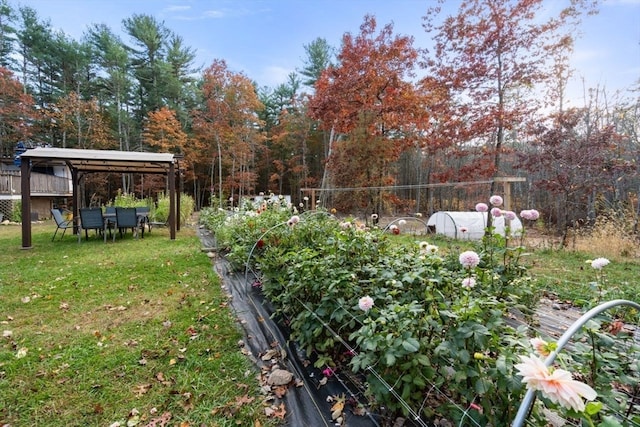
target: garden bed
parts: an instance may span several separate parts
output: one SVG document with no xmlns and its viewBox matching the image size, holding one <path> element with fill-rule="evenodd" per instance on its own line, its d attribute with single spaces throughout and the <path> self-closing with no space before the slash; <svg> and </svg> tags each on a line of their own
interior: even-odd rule
<svg viewBox="0 0 640 427">
<path fill-rule="evenodd" d="M 270 325 L 265 343 L 250 354 L 262 365 L 282 367 L 296 358 L 304 369 L 284 367 L 303 382 L 290 384 L 317 391 L 332 383 L 352 383 L 340 392 L 329 392 L 307 408 L 315 408 L 328 425 L 352 425 L 363 416 L 380 425 L 391 426 L 397 421 L 420 426 L 447 423 L 458 425 L 508 425 L 513 419 L 526 391 L 519 371 L 536 352 L 548 351 L 566 324 L 571 324 L 580 313 L 570 305 L 545 300 L 538 313 L 529 309 L 538 303 L 532 281 L 519 261 L 524 248 L 507 245 L 505 239 L 493 234 L 479 242 L 464 242 L 440 253 L 433 243 L 411 241 L 399 246 L 389 237 L 403 231 L 363 226 L 354 221 L 341 221 L 321 212 L 292 217 L 278 201 L 252 211 L 225 214 L 219 211 L 209 218 L 225 259 L 234 267 L 219 270 L 222 276 L 238 275 L 238 291 L 232 296 L 268 310 L 255 318 L 262 327 L 265 319 L 285 319 L 274 323 L 279 339 Z M 628 358 L 612 346 L 612 322 L 602 318 L 591 325 L 577 337 L 575 354 L 562 355 L 562 365 L 575 369 L 575 379 L 599 386 L 608 412 L 621 414 L 615 402 L 622 397 L 620 407 L 633 407 L 634 395 L 621 396 L 633 387 L 623 386 L 611 391 L 611 382 L 630 366 Z M 569 418 L 595 415 L 604 405 L 589 406 L 586 414 L 584 401 L 578 397 Z M 541 399 L 535 404 L 562 411 L 557 402 Z M 534 425 L 545 425 L 543 410 L 531 416 Z M 536 348 L 533 337 L 546 337 L 545 348 Z M 516 315 L 520 309 L 531 314 L 528 318 Z M 261 272 L 259 278 L 249 275 L 254 270 Z M 593 269 L 605 266 L 600 259 Z M 601 374 L 596 366 L 607 367 Z M 242 307 L 235 312 L 250 312 Z M 344 403 L 353 398 L 351 407 Z"/>
</svg>

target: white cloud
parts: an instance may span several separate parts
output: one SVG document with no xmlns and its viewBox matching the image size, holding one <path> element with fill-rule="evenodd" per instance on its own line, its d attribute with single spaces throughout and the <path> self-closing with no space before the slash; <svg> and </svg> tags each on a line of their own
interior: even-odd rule
<svg viewBox="0 0 640 427">
<path fill-rule="evenodd" d="M 164 12 L 177 12 L 186 11 L 191 9 L 191 7 L 186 5 L 180 6 L 176 5 L 174 6 L 170 6 L 164 9 Z"/>
</svg>

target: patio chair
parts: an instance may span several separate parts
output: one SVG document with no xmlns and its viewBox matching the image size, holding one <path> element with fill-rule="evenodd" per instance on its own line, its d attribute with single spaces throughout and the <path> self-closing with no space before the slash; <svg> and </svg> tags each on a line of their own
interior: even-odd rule
<svg viewBox="0 0 640 427">
<path fill-rule="evenodd" d="M 73 218 L 68 220 L 63 217 L 61 211 L 57 209 L 51 209 L 52 215 L 56 223 L 57 227 L 51 240 L 54 241 L 58 231 L 62 229 L 62 233 L 60 239 L 61 241 L 64 236 L 67 228 L 73 228 L 74 224 Z"/>
<path fill-rule="evenodd" d="M 81 239 L 81 231 L 84 230 L 85 232 L 85 239 L 88 240 L 88 230 L 95 229 L 97 235 L 103 235 L 105 243 L 106 241 L 106 236 L 105 231 L 106 229 L 105 220 L 103 216 L 101 208 L 80 208 L 80 230 L 78 234 L 78 241 L 82 240 Z"/>
<path fill-rule="evenodd" d="M 136 239 L 138 235 L 137 232 L 140 227 L 140 223 L 137 216 L 136 212 L 136 208 L 132 207 L 116 207 L 116 227 L 118 228 L 121 238 L 123 238 L 125 233 L 126 233 L 126 229 L 131 228 L 133 234 Z M 115 232 L 112 239 L 115 241 Z"/>
<path fill-rule="evenodd" d="M 149 216 L 150 212 L 150 208 L 145 206 L 146 207 L 136 207 L 136 212 L 142 233 L 142 237 L 144 237 L 144 231 L 146 225 L 149 229 L 149 233 L 151 230 L 151 226 Z"/>
</svg>

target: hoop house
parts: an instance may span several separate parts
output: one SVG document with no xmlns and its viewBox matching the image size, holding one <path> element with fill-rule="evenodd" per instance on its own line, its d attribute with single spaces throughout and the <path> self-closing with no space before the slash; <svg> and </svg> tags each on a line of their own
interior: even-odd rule
<svg viewBox="0 0 640 427">
<path fill-rule="evenodd" d="M 440 211 L 431 215 L 427 223 L 428 228 L 438 234 L 443 234 L 449 237 L 458 239 L 479 240 L 484 236 L 487 219 L 487 212 Z M 501 235 L 505 236 L 505 218 L 502 216 L 492 218 L 492 224 L 495 228 L 495 232 Z M 518 235 L 522 229 L 522 224 L 519 218 L 510 221 L 509 227 L 511 236 Z"/>
</svg>

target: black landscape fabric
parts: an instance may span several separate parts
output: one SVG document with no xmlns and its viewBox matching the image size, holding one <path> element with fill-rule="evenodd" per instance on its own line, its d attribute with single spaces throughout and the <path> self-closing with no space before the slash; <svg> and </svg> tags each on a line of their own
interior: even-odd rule
<svg viewBox="0 0 640 427">
<path fill-rule="evenodd" d="M 257 278 L 250 272 L 235 272 L 223 257 L 217 256 L 213 259 L 214 267 L 221 280 L 221 285 L 230 297 L 230 303 L 244 332 L 244 343 L 245 351 L 260 370 L 267 373 L 274 363 L 293 374 L 294 380 L 287 387 L 286 394 L 281 398 L 273 397 L 272 405 L 277 408 L 282 402 L 286 410 L 285 425 L 296 427 L 316 427 L 341 425 L 332 420 L 332 396 L 345 396 L 347 402 L 341 415 L 343 419 L 342 426 L 355 427 L 368 427 L 381 426 L 380 422 L 374 414 L 355 415 L 352 410 L 360 403 L 367 404 L 357 386 L 345 375 L 332 376 L 321 386 L 324 375 L 320 369 L 315 368 L 308 361 L 304 353 L 288 337 L 286 329 L 277 324 L 272 317 L 273 312 L 263 297 L 260 288 L 252 285 Z M 215 248 L 215 237 L 204 228 L 199 228 L 199 235 L 204 248 Z M 269 350 L 278 350 L 273 358 L 262 359 Z M 286 357 L 281 357 L 282 349 L 286 353 Z"/>
</svg>

